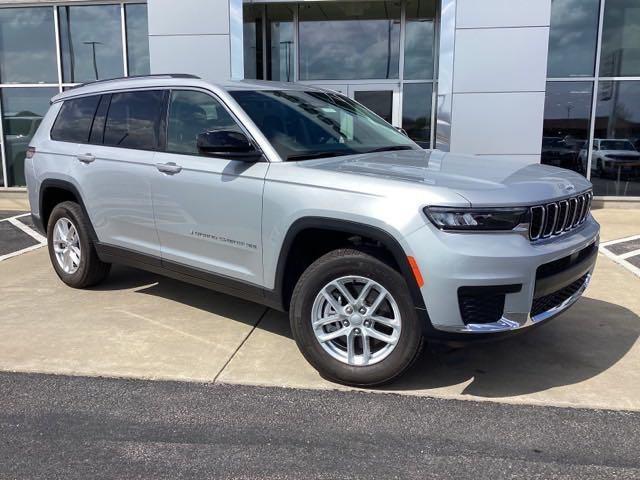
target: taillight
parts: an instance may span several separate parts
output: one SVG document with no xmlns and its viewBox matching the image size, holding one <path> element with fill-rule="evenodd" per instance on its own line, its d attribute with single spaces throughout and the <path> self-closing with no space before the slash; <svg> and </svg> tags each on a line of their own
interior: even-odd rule
<svg viewBox="0 0 640 480">
<path fill-rule="evenodd" d="M 36 151 L 35 147 L 33 147 L 29 146 L 26 151 L 26 158 L 29 159 L 33 158 L 36 152 Z"/>
</svg>

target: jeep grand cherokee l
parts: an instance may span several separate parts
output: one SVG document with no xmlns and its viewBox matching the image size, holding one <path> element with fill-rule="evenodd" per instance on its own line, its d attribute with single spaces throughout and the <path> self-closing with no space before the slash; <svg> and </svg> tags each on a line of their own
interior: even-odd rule
<svg viewBox="0 0 640 480">
<path fill-rule="evenodd" d="M 104 281 L 112 263 L 123 263 L 252 300 L 289 313 L 293 335 L 304 356 L 325 378 L 359 386 L 380 385 L 400 375 L 416 358 L 425 342 L 457 342 L 500 337 L 541 323 L 566 310 L 580 297 L 590 280 L 596 258 L 599 226 L 590 214 L 591 183 L 576 173 L 544 165 L 522 165 L 504 158 L 489 159 L 425 150 L 357 102 L 334 92 L 302 85 L 261 82 L 236 82 L 215 85 L 187 75 L 162 75 L 96 82 L 57 94 L 31 143 L 25 164 L 32 214 L 46 234 L 52 265 L 62 282 L 80 289 Z"/>
</svg>

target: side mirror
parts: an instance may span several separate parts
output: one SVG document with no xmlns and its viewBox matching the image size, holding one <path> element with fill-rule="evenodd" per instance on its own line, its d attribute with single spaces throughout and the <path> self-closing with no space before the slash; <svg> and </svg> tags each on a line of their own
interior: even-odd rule
<svg viewBox="0 0 640 480">
<path fill-rule="evenodd" d="M 256 149 L 244 133 L 236 130 L 214 130 L 201 133 L 197 137 L 197 147 L 199 152 L 204 155 L 214 156 L 227 159 L 249 162 L 257 162 L 262 156 L 262 152 Z"/>
</svg>

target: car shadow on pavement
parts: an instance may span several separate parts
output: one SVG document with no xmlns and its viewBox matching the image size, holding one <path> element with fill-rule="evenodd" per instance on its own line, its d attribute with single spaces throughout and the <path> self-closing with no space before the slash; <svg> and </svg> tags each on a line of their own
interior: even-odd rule
<svg viewBox="0 0 640 480">
<path fill-rule="evenodd" d="M 640 318 L 633 312 L 622 306 L 594 299 L 584 297 L 571 309 L 548 323 L 501 341 L 474 344 L 459 349 L 427 348 L 412 368 L 391 385 L 382 388 L 395 391 L 409 391 L 437 389 L 467 383 L 462 393 L 479 397 L 492 398 L 515 396 L 543 391 L 555 387 L 579 383 L 603 373 L 623 358 L 640 336 Z M 94 288 L 98 290 L 134 289 L 136 292 L 160 297 L 253 326 L 260 316 L 243 314 L 249 308 L 256 308 L 257 304 L 192 285 L 142 271 L 115 265 L 108 281 Z M 256 328 L 267 331 L 288 339 L 292 339 L 287 314 L 278 314 L 258 323 Z M 282 321 L 272 321 L 281 317 Z"/>
<path fill-rule="evenodd" d="M 504 340 L 473 345 L 458 349 L 426 349 L 422 356 L 411 369 L 389 388 L 393 390 L 424 390 L 440 388 L 470 382 L 464 387 L 463 394 L 489 398 L 508 397 L 538 392 L 561 386 L 575 384 L 599 375 L 619 362 L 635 343 L 640 335 L 640 318 L 633 312 L 619 305 L 584 297 L 572 309 L 547 323 L 531 330 Z"/>
<path fill-rule="evenodd" d="M 133 289 L 138 293 L 160 297 L 216 315 L 228 318 L 235 321 L 253 326 L 261 319 L 268 308 L 240 298 L 216 292 L 212 290 L 141 270 L 118 265 L 114 265 L 107 280 L 93 288 L 94 290 L 105 291 Z M 259 322 L 258 327 L 288 338 L 292 338 L 287 321 L 284 329 L 274 326 L 269 322 Z M 254 310 L 259 313 L 255 315 L 247 315 L 247 310 Z"/>
</svg>

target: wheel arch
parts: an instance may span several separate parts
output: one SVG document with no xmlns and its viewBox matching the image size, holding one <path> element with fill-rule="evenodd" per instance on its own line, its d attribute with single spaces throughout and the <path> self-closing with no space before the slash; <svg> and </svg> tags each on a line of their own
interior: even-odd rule
<svg viewBox="0 0 640 480">
<path fill-rule="evenodd" d="M 40 221 L 42 224 L 42 229 L 46 234 L 48 220 L 55 206 L 64 201 L 74 201 L 78 203 L 83 213 L 87 219 L 92 241 L 97 242 L 98 238 L 91 222 L 82 197 L 79 191 L 75 185 L 67 180 L 53 179 L 46 179 L 41 183 L 39 191 L 39 205 Z"/>
<path fill-rule="evenodd" d="M 314 231 L 325 231 L 343 235 L 362 237 L 378 242 L 390 254 L 398 269 L 408 285 L 409 291 L 415 306 L 424 309 L 424 301 L 405 251 L 399 241 L 389 232 L 379 227 L 354 221 L 324 217 L 304 217 L 295 221 L 289 228 L 283 240 L 277 262 L 275 278 L 275 290 L 284 309 L 288 309 L 291 286 L 288 282 L 296 282 L 299 275 L 295 278 L 287 278 L 291 271 L 291 262 L 295 262 L 292 254 L 297 243 L 305 232 Z"/>
</svg>

